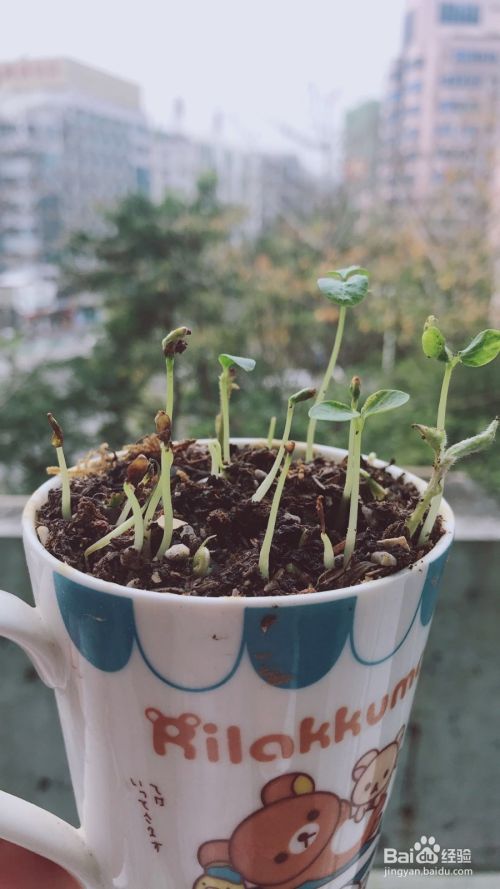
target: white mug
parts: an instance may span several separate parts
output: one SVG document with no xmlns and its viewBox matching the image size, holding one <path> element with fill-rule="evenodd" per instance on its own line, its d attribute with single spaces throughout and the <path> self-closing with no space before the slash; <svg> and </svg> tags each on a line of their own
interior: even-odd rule
<svg viewBox="0 0 500 889">
<path fill-rule="evenodd" d="M 32 495 L 23 514 L 24 545 L 36 604 L 34 609 L 8 593 L 0 593 L 0 633 L 25 649 L 45 683 L 55 690 L 81 826 L 79 830 L 26 801 L 0 792 L 0 836 L 51 859 L 67 869 L 87 889 L 271 889 L 341 889 L 364 886 L 375 851 L 382 816 L 390 791 L 420 669 L 441 575 L 453 535 L 453 514 L 445 502 L 442 507 L 445 532 L 433 550 L 408 570 L 347 589 L 286 597 L 200 598 L 132 589 L 88 576 L 58 561 L 43 548 L 35 533 L 35 515 L 56 481 L 50 480 Z M 327 458 L 340 459 L 346 453 L 332 448 L 318 448 Z M 424 483 L 407 475 L 421 491 Z"/>
</svg>

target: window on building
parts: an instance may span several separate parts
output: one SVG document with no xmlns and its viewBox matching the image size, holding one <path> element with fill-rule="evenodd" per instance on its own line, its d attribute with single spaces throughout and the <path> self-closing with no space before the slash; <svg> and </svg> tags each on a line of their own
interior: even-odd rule
<svg viewBox="0 0 500 889">
<path fill-rule="evenodd" d="M 480 8 L 478 4 L 462 3 L 441 3 L 439 9 L 439 19 L 442 23 L 451 24 L 478 24 L 480 21 Z"/>
<path fill-rule="evenodd" d="M 472 49 L 460 49 L 455 53 L 455 58 L 458 63 L 484 64 L 496 64 L 499 60 L 498 54 L 492 51 L 484 51 Z"/>
<path fill-rule="evenodd" d="M 482 78 L 478 75 L 456 74 L 458 75 L 446 75 L 441 78 L 442 85 L 453 88 L 471 88 L 480 86 L 482 82 Z"/>
<path fill-rule="evenodd" d="M 403 35 L 404 45 L 407 46 L 412 42 L 414 36 L 415 24 L 415 11 L 410 11 L 405 15 L 404 26 L 404 33 Z"/>
<path fill-rule="evenodd" d="M 443 101 L 439 103 L 439 111 L 444 113 L 455 112 L 474 112 L 477 108 L 477 103 L 471 102 L 448 100 L 450 101 Z"/>
</svg>

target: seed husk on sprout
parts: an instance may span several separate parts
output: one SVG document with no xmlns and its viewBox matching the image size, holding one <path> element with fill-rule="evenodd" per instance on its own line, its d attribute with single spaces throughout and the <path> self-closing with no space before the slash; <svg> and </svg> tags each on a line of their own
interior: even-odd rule
<svg viewBox="0 0 500 889">
<path fill-rule="evenodd" d="M 51 444 L 55 449 L 60 470 L 61 484 L 61 502 L 62 516 L 64 520 L 68 521 L 72 518 L 71 507 L 71 502 L 70 479 L 63 448 L 64 437 L 62 428 L 50 411 L 47 416 L 52 432 Z"/>
<path fill-rule="evenodd" d="M 187 326 L 182 326 L 171 331 L 162 341 L 162 349 L 166 362 L 166 413 L 173 422 L 174 396 L 174 367 L 175 355 L 183 353 L 186 350 L 188 345 L 186 337 L 191 335 L 192 331 Z"/>
</svg>

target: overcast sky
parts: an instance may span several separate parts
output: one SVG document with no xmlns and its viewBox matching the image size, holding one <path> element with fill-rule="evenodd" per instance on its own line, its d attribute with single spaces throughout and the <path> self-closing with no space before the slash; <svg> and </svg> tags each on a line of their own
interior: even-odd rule
<svg viewBox="0 0 500 889">
<path fill-rule="evenodd" d="M 176 96 L 185 99 L 185 130 L 207 136 L 215 111 L 225 112 L 224 131 L 227 139 L 251 141 L 254 145 L 282 147 L 287 143 L 279 132 L 280 123 L 307 135 L 312 132 L 314 117 L 326 127 L 332 116 L 338 121 L 345 108 L 363 99 L 380 95 L 390 59 L 398 52 L 405 0 L 246 0 L 15 0 L 4 7 L 0 32 L 0 60 L 29 56 L 65 55 L 92 64 L 140 83 L 147 111 L 158 124 L 168 125 L 172 120 L 172 107 Z M 318 94 L 330 100 L 312 110 L 310 84 L 315 85 Z"/>
</svg>

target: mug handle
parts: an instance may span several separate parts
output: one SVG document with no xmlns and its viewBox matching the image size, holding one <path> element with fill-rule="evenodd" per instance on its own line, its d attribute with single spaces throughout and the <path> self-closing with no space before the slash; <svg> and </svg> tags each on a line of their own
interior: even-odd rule
<svg viewBox="0 0 500 889">
<path fill-rule="evenodd" d="M 94 856 L 87 846 L 81 828 L 77 829 L 56 816 L 33 804 L 0 790 L 0 837 L 51 860 L 65 869 L 88 889 L 104 889 L 104 885 Z M 65 687 L 68 674 L 68 665 L 63 653 L 56 640 L 52 638 L 38 609 L 28 605 L 16 596 L 0 590 L 0 635 L 18 644 L 29 657 L 45 684 L 54 689 Z"/>
</svg>

